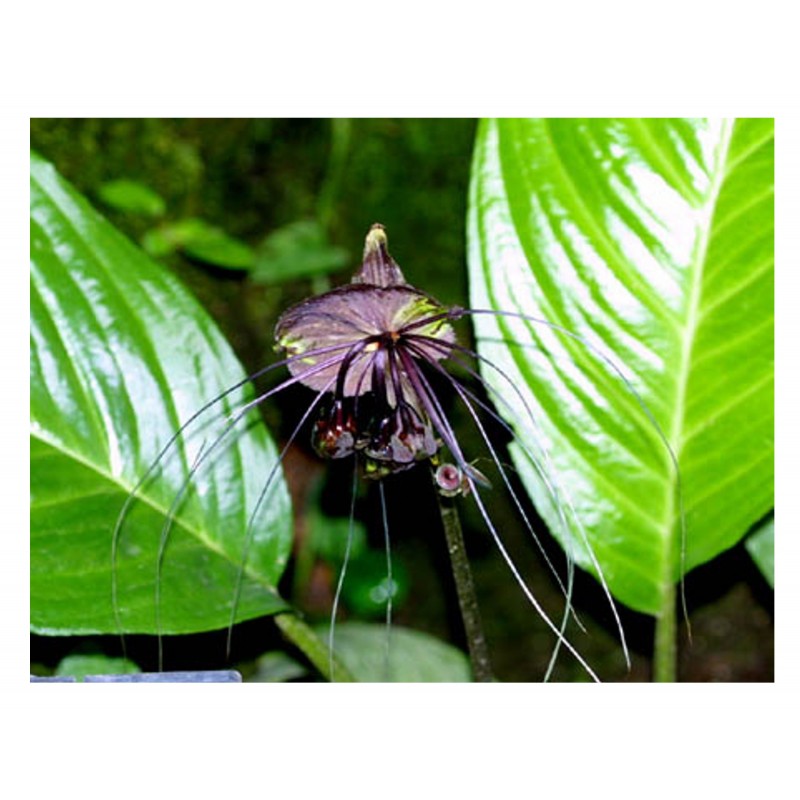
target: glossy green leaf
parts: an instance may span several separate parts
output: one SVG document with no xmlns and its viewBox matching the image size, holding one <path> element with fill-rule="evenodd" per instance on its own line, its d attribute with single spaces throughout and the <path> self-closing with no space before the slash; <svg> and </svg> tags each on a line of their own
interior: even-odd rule
<svg viewBox="0 0 800 800">
<path fill-rule="evenodd" d="M 335 629 L 335 652 L 343 664 L 359 682 L 467 682 L 471 680 L 471 670 L 467 656 L 459 650 L 426 633 L 396 626 L 391 627 L 389 635 L 389 656 L 387 673 L 387 627 L 383 624 L 349 622 L 337 625 Z M 319 626 L 318 631 L 320 637 L 327 640 L 328 626 Z"/>
<path fill-rule="evenodd" d="M 681 574 L 735 544 L 773 505 L 773 134 L 772 120 L 501 120 L 481 124 L 474 158 L 469 217 L 469 262 L 472 306 L 528 314 L 568 329 L 592 344 L 566 336 L 551 327 L 511 317 L 475 316 L 480 352 L 498 365 L 525 396 L 534 420 L 506 381 L 486 365 L 482 371 L 505 399 L 496 405 L 516 429 L 528 452 L 516 446 L 512 455 L 533 498 L 553 532 L 585 568 L 592 568 L 581 532 L 569 513 L 572 505 L 615 596 L 637 610 L 657 614 Z M 597 351 L 618 364 L 658 423 L 679 461 L 687 533 L 683 559 L 676 473 L 652 422 L 612 367 Z M 538 457 L 570 519 L 567 532 L 529 455 Z"/>
<path fill-rule="evenodd" d="M 163 215 L 166 209 L 166 204 L 162 197 L 149 187 L 137 181 L 126 179 L 119 179 L 104 183 L 99 187 L 98 194 L 104 204 L 119 211 L 156 217 Z"/>
<path fill-rule="evenodd" d="M 271 651 L 261 656 L 257 661 L 255 671 L 246 678 L 247 682 L 266 683 L 276 683 L 290 681 L 306 677 L 308 669 L 293 658 L 281 651 Z"/>
<path fill-rule="evenodd" d="M 771 514 L 768 519 L 759 525 L 746 539 L 745 545 L 750 555 L 771 587 L 775 586 L 774 571 L 774 518 Z"/>
<path fill-rule="evenodd" d="M 161 257 L 176 251 L 182 251 L 188 256 L 203 263 L 222 268 L 238 271 L 250 270 L 254 264 L 255 254 L 252 248 L 244 242 L 226 233 L 221 229 L 199 218 L 187 218 L 162 225 L 147 232 L 143 237 L 142 246 L 152 256 Z"/>
<path fill-rule="evenodd" d="M 264 240 L 258 249 L 255 263 L 251 276 L 254 281 L 267 284 L 314 277 L 328 274 L 342 268 L 348 264 L 349 255 L 346 250 L 330 243 L 324 229 L 320 223 L 310 220 L 301 220 L 289 224 L 270 233 Z"/>
<path fill-rule="evenodd" d="M 96 654 L 72 654 L 62 659 L 55 671 L 55 676 L 70 676 L 82 679 L 89 675 L 134 674 L 140 673 L 141 669 L 133 662 L 125 658 L 119 658 Z"/>
<path fill-rule="evenodd" d="M 31 621 L 33 631 L 48 634 L 112 633 L 117 631 L 112 597 L 112 530 L 128 495 L 181 424 L 210 400 L 242 378 L 243 372 L 223 337 L 199 305 L 176 280 L 123 237 L 41 158 L 31 155 Z M 140 490 L 124 520 L 119 541 L 118 576 L 119 615 L 124 632 L 177 633 L 227 627 L 248 521 L 277 454 L 255 410 L 217 447 L 214 438 L 226 428 L 225 419 L 252 392 L 236 390 L 189 428 Z M 288 494 L 279 469 L 256 518 L 237 620 L 271 613 L 286 606 L 274 589 L 290 554 L 291 524 Z M 161 623 L 157 624 L 154 598 L 157 558 L 165 515 L 201 453 L 205 458 L 177 510 L 163 560 Z"/>
<path fill-rule="evenodd" d="M 153 228 L 145 232 L 141 239 L 141 245 L 146 253 L 155 258 L 161 258 L 169 255 L 175 252 L 179 249 L 180 243 L 172 228 L 169 225 Z"/>
<path fill-rule="evenodd" d="M 221 229 L 199 220 L 187 220 L 181 243 L 183 252 L 192 258 L 210 265 L 228 269 L 245 271 L 252 268 L 255 258 L 255 251 L 244 242 L 228 234 Z"/>
</svg>

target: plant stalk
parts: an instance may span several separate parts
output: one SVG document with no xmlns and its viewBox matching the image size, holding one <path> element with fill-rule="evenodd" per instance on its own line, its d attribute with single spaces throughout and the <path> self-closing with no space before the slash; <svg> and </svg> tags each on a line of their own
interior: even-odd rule
<svg viewBox="0 0 800 800">
<path fill-rule="evenodd" d="M 275 621 L 285 637 L 298 647 L 327 680 L 339 682 L 355 682 L 355 678 L 334 655 L 332 661 L 333 668 L 331 672 L 331 660 L 327 646 L 317 635 L 296 613 L 286 612 L 274 616 Z"/>
<path fill-rule="evenodd" d="M 655 682 L 675 682 L 677 678 L 677 632 L 676 587 L 674 583 L 670 582 L 664 596 L 660 612 L 656 619 L 653 666 L 653 677 Z"/>
<path fill-rule="evenodd" d="M 461 613 L 464 625 L 474 678 L 475 682 L 492 682 L 494 678 L 489 660 L 487 644 L 483 630 L 479 609 L 470 567 L 466 553 L 459 516 L 453 499 L 445 497 L 437 492 L 437 496 Z"/>
</svg>

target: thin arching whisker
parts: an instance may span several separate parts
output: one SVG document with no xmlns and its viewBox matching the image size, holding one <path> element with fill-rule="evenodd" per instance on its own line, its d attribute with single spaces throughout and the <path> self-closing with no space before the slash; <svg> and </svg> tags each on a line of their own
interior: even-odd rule
<svg viewBox="0 0 800 800">
<path fill-rule="evenodd" d="M 138 495 L 139 491 L 156 469 L 164 457 L 189 427 L 207 411 L 233 392 L 252 381 L 283 364 L 277 363 L 268 366 L 239 381 L 206 403 L 189 417 L 176 431 L 162 448 L 147 469 L 128 494 L 118 515 L 112 530 L 111 545 L 111 585 L 112 605 L 117 631 L 122 638 L 123 653 L 125 646 L 118 600 L 118 591 L 117 568 L 119 541 L 123 523 L 132 504 Z"/>
<path fill-rule="evenodd" d="M 331 610 L 328 644 L 329 650 L 329 673 L 331 681 L 335 682 L 334 664 L 335 642 L 335 631 L 336 619 L 347 569 L 349 562 L 354 535 L 355 511 L 358 481 L 358 460 L 354 459 L 353 481 L 352 486 L 348 532 L 344 555 Z"/>
<path fill-rule="evenodd" d="M 675 488 L 681 532 L 680 553 L 680 590 L 682 609 L 688 635 L 691 642 L 691 629 L 685 592 L 686 542 L 687 535 L 685 511 L 683 502 L 682 479 L 677 457 L 666 435 L 648 405 L 618 365 L 608 356 L 584 337 L 558 324 L 525 313 L 487 309 L 458 309 L 460 315 L 486 315 L 516 318 L 541 324 L 561 333 L 582 344 L 604 361 L 620 378 L 651 424 L 661 442 L 667 451 L 675 473 Z"/>
<path fill-rule="evenodd" d="M 523 439 L 519 439 L 512 427 L 489 406 L 464 386 L 460 387 L 496 422 L 513 437 L 516 445 L 521 448 L 533 465 L 539 477 L 542 481 L 556 508 L 564 535 L 564 551 L 567 568 L 567 585 L 565 589 L 558 573 L 548 556 L 541 543 L 532 530 L 526 516 L 519 505 L 516 495 L 506 483 L 541 554 L 565 597 L 567 607 L 571 607 L 571 600 L 574 587 L 575 560 L 569 547 L 569 526 L 561 500 L 556 474 L 545 443 L 541 441 L 543 457 L 550 470 L 545 468 Z M 451 356 L 451 360 L 460 365 L 490 393 L 511 411 L 511 406 L 501 394 L 460 358 Z M 518 388 L 512 384 L 510 388 L 518 394 L 525 407 L 534 428 L 538 431 L 538 425 L 524 397 L 519 392 Z M 582 524 L 572 504 L 568 492 L 563 492 L 568 509 L 579 526 Z M 587 630 L 573 606 L 571 610 L 572 617 L 582 632 Z M 555 649 L 544 680 L 548 679 L 558 653 L 559 641 Z M 627 651 L 623 635 L 622 640 L 623 651 Z M 552 472 L 553 479 L 549 478 Z"/>
<path fill-rule="evenodd" d="M 381 516 L 383 525 L 387 570 L 386 629 L 385 652 L 385 683 L 390 681 L 390 655 L 392 612 L 392 599 L 394 592 L 394 586 L 392 570 L 391 547 L 389 530 L 387 506 L 384 485 L 384 480 L 378 481 L 381 510 Z"/>
<path fill-rule="evenodd" d="M 363 339 L 350 346 L 347 353 L 339 362 L 339 370 L 318 393 L 313 401 L 306 410 L 287 441 L 273 467 L 261 491 L 248 521 L 245 536 L 245 541 L 238 572 L 227 638 L 227 657 L 230 657 L 233 628 L 240 598 L 244 572 L 253 536 L 254 523 L 260 506 L 285 455 L 294 440 L 314 409 L 318 406 L 325 394 L 329 392 L 334 383 L 336 384 L 336 396 L 342 393 L 348 370 L 357 356 L 362 353 L 367 343 Z M 359 385 L 363 377 L 365 371 L 359 379 Z M 322 369 L 324 365 L 319 365 L 318 370 Z M 325 368 L 330 365 L 326 363 Z"/>
<path fill-rule="evenodd" d="M 492 459 L 510 496 L 522 518 L 523 522 L 551 573 L 554 577 L 566 601 L 565 612 L 561 627 L 562 635 L 570 615 L 574 616 L 580 628 L 586 630 L 572 608 L 571 602 L 573 585 L 574 565 L 571 559 L 567 558 L 568 572 L 568 583 L 566 588 L 529 520 L 517 493 L 509 480 L 504 467 L 483 425 L 470 400 L 481 406 L 484 411 L 506 428 L 510 432 L 514 432 L 497 414 L 470 391 L 464 387 L 438 363 L 431 364 L 451 383 L 471 416 L 475 425 L 488 448 Z M 531 456 L 533 463 L 556 503 L 566 532 L 566 521 L 561 506 L 544 470 L 535 457 Z M 555 661 L 559 642 L 551 663 Z M 409 345 L 409 349 L 417 349 Z"/>
<path fill-rule="evenodd" d="M 226 657 L 230 657 L 232 634 L 241 593 L 244 573 L 253 537 L 254 525 L 259 509 L 286 453 L 307 420 L 326 394 L 330 392 L 335 382 L 337 395 L 342 390 L 347 371 L 352 364 L 356 356 L 363 352 L 366 343 L 362 340 L 351 345 L 347 353 L 340 361 L 340 366 L 336 376 L 332 377 L 324 387 L 320 390 L 299 421 L 283 448 L 278 458 L 275 462 L 260 493 L 249 519 L 245 535 L 245 540 L 238 571 L 227 637 Z M 366 369 L 359 378 L 359 386 L 366 373 Z M 330 365 L 318 365 L 318 371 Z M 370 358 L 374 358 L 374 354 L 370 354 Z M 333 658 L 331 654 L 331 663 Z"/>
<path fill-rule="evenodd" d="M 567 596 L 567 592 L 556 569 L 550 560 L 541 542 L 535 533 L 516 493 L 506 475 L 505 468 L 497 456 L 496 451 L 476 414 L 467 399 L 475 403 L 496 422 L 513 436 L 514 430 L 493 409 L 460 383 L 446 370 L 437 362 L 428 362 L 447 379 L 456 390 L 470 413 L 482 437 L 488 446 L 494 462 L 527 528 L 563 594 Z M 545 470 L 539 463 L 538 459 L 529 452 L 523 442 L 518 442 L 528 454 L 551 495 L 559 508 L 555 491 L 550 483 Z M 420 358 L 424 358 L 424 353 L 412 344 L 408 344 L 409 349 L 416 353 Z M 474 377 L 479 378 L 478 374 L 470 370 Z M 566 519 L 561 522 L 566 526 Z"/>
<path fill-rule="evenodd" d="M 455 343 L 446 344 L 428 337 L 417 335 L 407 337 L 413 341 L 422 340 L 428 345 L 436 344 L 448 349 L 447 357 L 462 368 L 510 411 L 513 411 L 508 401 L 475 370 L 465 361 L 452 354 L 452 350 L 458 350 L 484 362 L 498 370 L 522 403 L 535 430 L 540 433 L 539 426 L 529 405 L 517 386 L 498 368 L 485 358 L 470 350 Z M 522 440 L 516 442 L 529 457 L 559 509 L 558 489 L 550 483 L 547 472 L 540 464 L 538 459 Z M 515 430 L 489 406 L 464 386 L 460 387 L 487 413 L 511 435 L 515 437 Z M 410 348 L 422 358 L 438 369 L 451 380 L 456 380 L 439 363 L 427 358 L 422 350 L 409 344 Z M 544 446 L 543 453 L 546 461 L 550 463 L 549 454 Z M 562 514 L 562 523 L 566 530 L 568 526 Z"/>
<path fill-rule="evenodd" d="M 477 492 L 477 486 L 471 476 L 466 473 L 466 477 L 471 489 L 471 494 L 487 527 L 491 533 L 492 537 L 502 556 L 523 592 L 540 617 L 581 665 L 595 682 L 599 682 L 599 678 L 584 659 L 567 639 L 562 635 L 548 616 L 526 584 L 508 553 Z"/>
<path fill-rule="evenodd" d="M 226 658 L 230 658 L 232 639 L 232 633 L 241 596 L 241 592 L 245 569 L 254 533 L 254 525 L 259 509 L 288 450 L 311 414 L 321 401 L 324 395 L 328 393 L 336 378 L 332 377 L 326 386 L 320 390 L 303 415 L 293 430 L 274 463 L 260 492 L 249 518 L 245 534 L 245 538 L 238 569 L 226 642 Z"/>
<path fill-rule="evenodd" d="M 515 439 L 515 443 L 525 452 L 545 486 L 558 511 L 566 542 L 568 542 L 569 525 L 563 511 L 557 484 L 553 484 L 546 469 L 540 464 L 539 459 L 528 447 L 524 440 L 516 439 L 516 433 L 510 425 L 486 403 L 462 384 L 461 389 L 497 423 L 501 426 Z M 513 413 L 513 409 L 506 399 L 474 369 L 465 361 L 452 353 L 454 349 L 465 352 L 475 358 L 485 360 L 479 354 L 454 343 L 449 349 L 447 356 L 452 362 L 460 366 L 500 403 Z M 539 426 L 528 403 L 516 385 L 508 380 L 510 386 L 524 406 L 535 431 L 540 434 Z M 534 540 L 563 593 L 568 597 L 571 593 L 564 589 L 557 571 L 552 564 L 537 537 L 534 536 Z M 574 559 L 565 546 L 568 575 L 568 586 L 571 587 L 574 571 Z M 553 480 L 556 480 L 556 474 L 541 434 L 543 456 L 553 475 Z M 422 339 L 427 345 L 436 344 L 444 344 L 429 338 L 413 334 L 407 338 L 413 341 Z M 565 493 L 566 502 L 577 524 L 581 524 L 567 493 Z M 454 376 L 449 374 L 438 362 L 434 364 L 448 379 L 455 380 Z M 573 610 L 573 617 L 581 630 L 585 632 L 585 627 L 579 619 L 577 612 Z M 421 357 L 425 357 L 425 353 L 410 342 L 409 346 Z"/>
<path fill-rule="evenodd" d="M 625 385 L 629 396 L 639 406 L 656 432 L 659 433 L 659 425 L 652 412 L 620 365 L 607 353 L 587 338 L 558 323 L 528 314 L 503 310 L 479 309 L 463 309 L 463 316 L 474 315 L 492 316 L 498 318 L 498 323 L 503 320 L 515 319 L 548 329 L 566 338 L 564 345 L 568 354 L 573 357 L 575 353 L 574 342 L 593 354 L 599 360 L 587 362 L 585 370 L 600 382 L 606 384 L 609 379 L 608 375 L 597 369 L 601 362 L 605 363 Z M 536 342 L 520 343 L 514 337 L 498 336 L 488 336 L 481 337 L 484 342 L 499 342 L 522 349 L 533 348 L 549 353 L 551 352 Z M 539 336 L 539 331 L 534 327 L 535 335 Z M 498 329 L 501 333 L 503 328 L 498 325 Z"/>
<path fill-rule="evenodd" d="M 552 469 L 552 463 L 547 449 L 544 445 L 544 440 L 541 436 L 544 459 L 550 465 L 555 483 L 554 490 L 557 496 L 562 495 L 591 561 L 614 618 L 627 667 L 631 666 L 630 656 L 621 620 L 603 572 L 589 541 L 586 531 L 568 493 L 557 484 L 557 472 Z M 460 345 L 453 344 L 450 350 L 456 350 L 472 357 L 496 371 L 506 382 L 522 403 L 535 430 L 540 431 L 539 426 L 528 403 L 517 386 L 505 371 L 483 356 Z M 460 359 L 454 358 L 453 360 L 465 367 L 467 371 L 476 376 L 483 386 L 502 402 L 507 408 L 512 409 L 505 399 L 486 381 Z M 522 448 L 542 476 L 536 459 L 523 442 L 518 441 Z M 565 533 L 569 530 L 566 520 L 562 517 Z M 565 552 L 569 542 L 568 536 L 565 540 Z M 426 344 L 431 344 L 429 338 L 425 337 Z M 567 553 L 571 564 L 573 558 Z M 560 504 L 556 501 L 556 507 L 560 509 Z"/>
<path fill-rule="evenodd" d="M 614 618 L 627 667 L 631 667 L 630 654 L 621 620 L 603 571 L 595 554 L 580 516 L 575 509 L 570 494 L 557 483 L 557 471 L 552 467 L 552 463 L 542 435 L 542 449 L 546 462 L 550 465 L 557 495 L 563 497 L 572 518 L 575 522 L 579 533 L 593 566 L 596 571 L 598 579 Z M 499 374 L 512 389 L 523 404 L 535 430 L 540 431 L 539 426 L 527 401 L 507 373 L 488 359 L 475 353 L 477 358 Z M 529 458 L 533 455 L 524 447 L 526 454 Z M 565 526 L 565 534 L 568 529 L 562 516 L 562 522 Z M 568 536 L 565 540 L 565 548 L 569 544 Z M 482 380 L 483 385 L 489 386 L 488 382 Z M 574 557 L 568 554 L 571 564 Z"/>
<path fill-rule="evenodd" d="M 312 376 L 330 367 L 343 363 L 347 356 L 345 355 L 326 360 L 310 367 L 300 375 L 294 375 L 266 392 L 253 399 L 237 410 L 236 421 L 249 411 L 262 403 L 270 397 L 297 383 L 301 382 L 307 377 Z M 303 356 L 294 356 L 292 360 L 298 360 L 302 358 L 308 358 L 310 354 L 303 354 Z M 342 347 L 337 347 L 336 350 L 345 349 Z"/>
<path fill-rule="evenodd" d="M 497 455 L 496 451 L 479 417 L 466 395 L 473 397 L 492 417 L 501 420 L 496 414 L 464 387 L 437 362 L 432 365 L 450 381 L 472 418 L 480 434 L 488 448 L 495 465 L 528 531 L 565 598 L 565 606 L 560 627 L 561 638 L 557 640 L 543 680 L 547 682 L 554 668 L 570 615 L 574 616 L 581 630 L 586 630 L 572 608 L 572 596 L 574 585 L 574 562 L 567 554 L 567 587 L 565 588 L 558 573 L 534 530 L 517 494 L 508 478 L 505 470 Z M 561 505 L 537 459 L 531 458 L 534 464 L 553 498 L 567 534 L 567 525 Z"/>
<path fill-rule="evenodd" d="M 155 590 L 156 597 L 155 602 L 156 629 L 160 631 L 161 588 L 160 583 L 157 579 Z M 159 634 L 157 643 L 158 651 L 158 659 L 159 669 L 163 669 L 163 644 L 161 636 Z M 202 455 L 206 445 L 206 441 L 203 441 L 199 449 L 192 468 L 196 466 Z M 163 561 L 163 553 L 159 548 L 157 559 Z M 157 564 L 157 574 L 160 575 L 161 571 L 161 566 Z"/>
<path fill-rule="evenodd" d="M 141 489 L 151 477 L 169 451 L 183 436 L 189 427 L 208 411 L 232 393 L 273 370 L 289 365 L 304 358 L 315 357 L 347 349 L 351 345 L 336 345 L 316 349 L 303 354 L 279 360 L 255 372 L 231 386 L 203 405 L 186 420 L 169 439 L 128 494 L 118 514 L 111 536 L 111 598 L 116 630 L 121 639 L 124 653 L 125 643 L 119 606 L 119 593 L 117 569 L 120 537 L 123 525 L 131 506 L 136 499 Z M 300 377 L 294 377 L 246 404 L 242 413 L 246 413 L 249 409 L 262 402 L 273 394 L 300 380 Z M 336 359 L 332 359 L 328 365 L 336 363 Z"/>
<path fill-rule="evenodd" d="M 543 440 L 541 429 L 529 404 L 517 386 L 506 373 L 489 360 L 477 353 L 454 342 L 449 348 L 448 359 L 461 367 L 512 414 L 514 410 L 508 401 L 466 361 L 454 355 L 452 351 L 456 350 L 484 363 L 498 372 L 508 384 L 523 405 L 536 434 Z M 547 473 L 539 463 L 538 457 L 533 454 L 524 441 L 516 440 L 517 445 L 524 451 L 536 468 L 539 475 L 545 483 L 551 496 L 558 506 L 558 487 L 551 485 Z M 513 437 L 516 433 L 510 425 L 483 401 L 465 387 L 462 387 L 470 396 L 477 403 Z M 442 344 L 426 337 L 414 335 L 408 338 L 424 340 L 426 344 Z M 552 468 L 552 462 L 546 447 L 542 443 L 542 449 L 545 460 Z M 571 511 L 578 522 L 577 514 L 571 504 L 568 494 L 564 493 Z M 566 531 L 568 527 L 565 519 L 561 519 Z M 415 352 L 422 353 L 419 349 L 415 348 Z M 449 372 L 443 371 L 450 377 Z"/>
<path fill-rule="evenodd" d="M 161 532 L 156 562 L 155 610 L 156 618 L 156 628 L 160 646 L 161 629 L 160 624 L 160 588 L 164 556 L 177 509 L 198 471 L 205 462 L 215 451 L 242 418 L 251 411 L 256 401 L 251 401 L 226 421 L 225 427 L 208 448 L 196 460 L 173 499 L 166 516 Z M 299 381 L 300 377 L 294 376 L 258 397 L 256 402 L 262 402 L 269 397 Z M 309 369 L 305 374 L 313 374 L 325 370 L 342 360 L 338 357 L 323 362 Z"/>
<path fill-rule="evenodd" d="M 574 563 L 571 558 L 567 558 L 568 568 L 567 588 L 565 589 L 541 542 L 533 529 L 514 488 L 512 486 L 479 417 L 472 406 L 458 382 L 451 376 L 453 385 L 472 417 L 474 422 L 486 444 L 505 485 L 529 533 L 536 544 L 548 567 L 555 578 L 565 598 L 565 606 L 560 627 L 561 638 L 558 638 L 545 673 L 544 682 L 548 681 L 554 667 L 570 616 L 573 612 L 572 605 L 572 595 L 574 584 Z M 533 461 L 538 471 L 543 472 L 537 460 Z"/>
<path fill-rule="evenodd" d="M 248 403 L 235 414 L 227 419 L 224 430 L 220 433 L 214 442 L 194 465 L 183 482 L 170 507 L 165 527 L 168 528 L 176 508 L 201 465 L 219 445 L 224 438 L 249 411 L 262 402 L 281 391 L 299 382 L 304 378 L 322 371 L 340 362 L 342 358 L 335 358 L 323 362 L 308 369 L 303 375 L 291 377 Z"/>
<path fill-rule="evenodd" d="M 572 645 L 556 627 L 528 587 L 507 551 L 478 494 L 478 487 L 468 470 L 460 449 L 452 451 L 470 487 L 472 495 L 482 517 L 496 545 L 523 592 L 539 615 L 556 636 L 573 655 L 595 681 L 599 680 L 588 664 Z M 411 356 L 401 350 L 400 355 L 406 369 L 415 379 L 415 387 L 433 421 L 432 410 L 442 426 L 450 440 L 455 441 L 455 437 L 436 397 L 423 373 L 411 363 Z"/>
</svg>

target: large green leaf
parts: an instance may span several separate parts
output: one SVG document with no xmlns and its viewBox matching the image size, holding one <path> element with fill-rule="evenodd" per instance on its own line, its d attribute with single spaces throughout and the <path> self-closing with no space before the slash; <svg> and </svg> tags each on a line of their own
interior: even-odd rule
<svg viewBox="0 0 800 800">
<path fill-rule="evenodd" d="M 118 630 L 112 601 L 112 531 L 127 496 L 180 425 L 212 398 L 243 378 L 242 370 L 219 331 L 195 300 L 172 278 L 104 220 L 46 161 L 31 155 L 31 621 L 33 631 L 50 634 L 105 633 Z M 225 428 L 224 416 L 250 392 L 236 391 L 202 417 L 179 440 L 141 489 L 126 515 L 119 540 L 118 575 L 119 615 L 123 631 L 176 633 L 220 628 L 228 624 L 248 520 L 277 453 L 255 411 L 242 420 L 248 429 L 214 446 L 214 436 Z M 271 613 L 285 606 L 274 589 L 290 554 L 291 523 L 288 495 L 279 470 L 257 517 L 236 619 Z M 165 514 L 201 452 L 208 455 L 178 508 L 164 557 L 160 625 L 156 625 L 155 582 L 157 559 Z"/>
<path fill-rule="evenodd" d="M 570 500 L 614 595 L 637 610 L 657 614 L 681 574 L 732 546 L 773 504 L 773 122 L 769 120 L 501 120 L 481 124 L 473 165 L 469 220 L 471 300 L 474 307 L 526 313 L 571 330 L 593 346 L 542 325 L 512 317 L 476 316 L 480 352 L 499 366 L 524 395 L 534 417 L 496 371 L 484 365 L 484 376 L 503 393 L 497 408 L 512 422 L 526 448 L 512 452 L 523 479 L 554 534 L 569 544 L 582 565 L 593 570 L 579 527 L 572 522 L 566 535 L 552 499 L 528 456 L 540 458 L 569 517 Z M 650 418 L 599 350 L 621 367 L 663 432 L 679 462 L 682 491 L 679 495 L 673 463 Z M 681 558 L 680 499 L 685 511 L 687 533 Z"/>
<path fill-rule="evenodd" d="M 335 626 L 335 650 L 342 663 L 359 682 L 467 682 L 471 680 L 471 670 L 468 658 L 460 650 L 426 633 L 396 626 L 387 631 L 385 624 L 373 623 L 348 622 Z M 328 626 L 319 626 L 316 631 L 321 639 L 328 639 Z"/>
<path fill-rule="evenodd" d="M 255 282 L 267 284 L 283 282 L 326 275 L 348 265 L 349 255 L 347 251 L 330 243 L 324 227 L 318 221 L 308 220 L 300 220 L 288 224 L 271 232 L 263 241 L 258 250 L 251 276 Z"/>
</svg>

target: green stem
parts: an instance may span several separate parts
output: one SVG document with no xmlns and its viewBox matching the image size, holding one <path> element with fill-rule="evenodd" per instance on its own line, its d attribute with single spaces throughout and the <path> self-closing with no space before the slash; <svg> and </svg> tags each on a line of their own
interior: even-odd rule
<svg viewBox="0 0 800 800">
<path fill-rule="evenodd" d="M 477 599 L 471 572 L 465 549 L 460 521 L 457 510 L 452 498 L 447 498 L 437 493 L 440 512 L 443 524 L 464 627 L 472 665 L 473 675 L 476 682 L 490 682 L 494 680 L 488 654 L 488 649 L 482 626 Z"/>
<path fill-rule="evenodd" d="M 659 682 L 675 682 L 677 677 L 677 633 L 676 610 L 676 591 L 675 584 L 670 582 L 664 596 L 661 609 L 656 619 L 653 669 L 654 681 Z"/>
<path fill-rule="evenodd" d="M 327 645 L 316 634 L 299 616 L 291 612 L 287 612 L 275 615 L 274 619 L 284 636 L 300 649 L 325 678 L 332 682 L 335 678 L 336 682 L 355 682 L 355 679 L 334 655 L 333 660 L 333 675 L 330 668 L 331 660 Z"/>
</svg>

